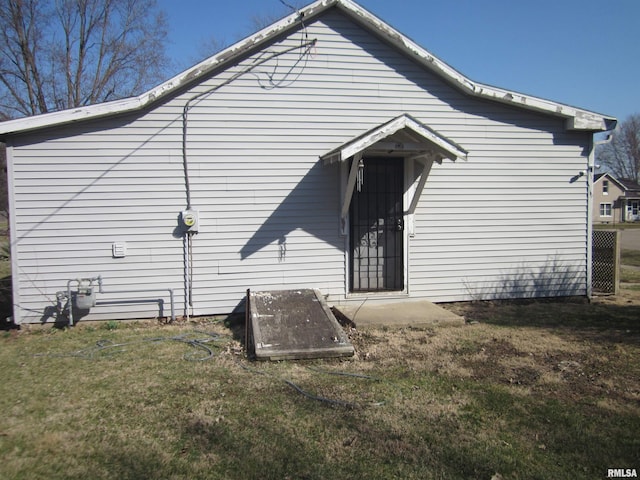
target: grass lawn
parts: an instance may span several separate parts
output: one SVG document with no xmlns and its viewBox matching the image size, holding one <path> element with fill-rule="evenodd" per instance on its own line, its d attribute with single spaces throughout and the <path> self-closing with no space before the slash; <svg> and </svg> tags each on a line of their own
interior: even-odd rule
<svg viewBox="0 0 640 480">
<path fill-rule="evenodd" d="M 640 250 L 623 249 L 621 252 L 621 264 L 627 265 L 640 266 Z"/>
<path fill-rule="evenodd" d="M 603 230 L 610 230 L 617 229 L 621 230 L 628 229 L 640 229 L 640 222 L 624 222 L 626 223 L 606 224 L 594 224 L 592 225 L 594 229 Z"/>
<path fill-rule="evenodd" d="M 621 282 L 628 283 L 640 283 L 640 271 L 637 269 L 627 267 L 630 266 L 640 267 L 640 251 L 636 250 L 625 250 L 627 249 L 621 251 L 621 261 L 620 276 Z"/>
<path fill-rule="evenodd" d="M 12 315 L 11 275 L 11 264 L 8 256 L 0 259 L 0 325 L 3 325 L 6 318 Z M 0 243 L 0 252 L 2 252 L 2 246 Z"/>
<path fill-rule="evenodd" d="M 503 479 L 581 479 L 606 478 L 608 468 L 640 468 L 640 292 L 625 291 L 624 297 L 598 299 L 594 302 L 484 302 L 447 305 L 471 322 L 463 327 L 419 329 L 348 331 L 357 352 L 353 359 L 254 363 L 246 361 L 236 337 L 242 328 L 205 319 L 186 325 L 160 325 L 152 322 L 87 324 L 64 330 L 37 328 L 0 332 L 0 409 L 0 478 L 9 479 L 490 479 L 498 472 Z M 302 395 L 293 385 L 317 397 L 339 401 L 331 403 Z M 216 354 L 204 361 L 207 347 Z M 199 331 L 220 334 L 218 340 Z M 184 343 L 194 338 L 207 343 Z"/>
<path fill-rule="evenodd" d="M 628 268 L 625 268 L 625 266 L 622 266 L 620 276 L 621 282 L 626 283 L 640 283 L 640 271 Z"/>
</svg>

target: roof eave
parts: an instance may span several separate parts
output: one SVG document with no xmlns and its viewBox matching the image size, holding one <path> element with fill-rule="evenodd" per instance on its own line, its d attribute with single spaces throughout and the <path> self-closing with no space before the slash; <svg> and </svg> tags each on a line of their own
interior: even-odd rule
<svg viewBox="0 0 640 480">
<path fill-rule="evenodd" d="M 374 15 L 350 0 L 318 0 L 311 4 L 223 50 L 154 88 L 136 97 L 30 117 L 0 123 L 0 138 L 13 134 L 133 111 L 142 109 L 214 70 L 232 62 L 240 56 L 282 34 L 297 25 L 301 19 L 307 20 L 317 16 L 334 6 L 340 9 L 356 21 L 373 31 L 390 43 L 408 54 L 421 64 L 455 86 L 466 94 L 519 107 L 566 118 L 566 129 L 597 132 L 612 130 L 617 122 L 615 118 L 601 115 L 596 113 L 547 100 L 474 82 L 444 62 Z"/>
<path fill-rule="evenodd" d="M 124 113 L 140 109 L 143 106 L 140 97 L 132 97 L 109 102 L 102 103 L 84 107 L 80 107 L 11 120 L 0 123 L 0 139 L 4 138 L 13 134 L 28 132 L 42 128 L 55 126 L 78 122 L 90 119 Z"/>
<path fill-rule="evenodd" d="M 354 138 L 325 154 L 320 156 L 320 160 L 327 164 L 343 161 L 374 146 L 380 141 L 390 137 L 401 130 L 408 129 L 417 135 L 425 146 L 425 150 L 433 153 L 441 158 L 447 158 L 453 161 L 457 159 L 467 160 L 468 152 L 457 144 L 425 126 L 409 115 L 405 113 Z"/>
<path fill-rule="evenodd" d="M 600 181 L 606 176 L 609 180 L 614 182 L 619 188 L 625 192 L 627 192 L 629 189 L 624 183 L 619 180 L 612 174 L 608 172 L 604 172 L 599 178 L 594 181 L 594 183 L 596 183 Z"/>
<path fill-rule="evenodd" d="M 13 134 L 22 133 L 48 127 L 57 126 L 139 110 L 144 108 L 207 74 L 215 69 L 232 62 L 245 53 L 267 42 L 297 25 L 302 18 L 316 16 L 336 4 L 340 0 L 319 0 L 274 23 L 226 48 L 137 97 L 130 97 L 110 102 L 102 103 L 12 120 L 0 123 L 0 139 Z"/>
<path fill-rule="evenodd" d="M 614 129 L 617 122 L 615 118 L 541 98 L 499 88 L 473 81 L 446 63 L 442 61 L 401 33 L 383 21 L 350 0 L 337 0 L 337 6 L 368 27 L 375 31 L 393 45 L 411 54 L 419 63 L 438 74 L 466 94 L 522 108 L 565 118 L 567 130 L 602 131 L 608 131 Z"/>
</svg>

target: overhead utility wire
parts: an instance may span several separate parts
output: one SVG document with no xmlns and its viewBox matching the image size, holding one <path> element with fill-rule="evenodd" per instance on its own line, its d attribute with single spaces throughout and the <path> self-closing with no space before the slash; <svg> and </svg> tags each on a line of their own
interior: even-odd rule
<svg viewBox="0 0 640 480">
<path fill-rule="evenodd" d="M 182 118 L 182 152 L 186 199 L 186 210 L 192 209 L 191 192 L 188 159 L 187 137 L 188 131 L 188 116 L 189 110 L 205 97 L 214 93 L 244 75 L 250 73 L 257 67 L 273 59 L 296 50 L 302 50 L 302 52 L 292 68 L 286 73 L 281 81 L 277 83 L 273 82 L 272 77 L 268 76 L 272 85 L 271 88 L 282 88 L 290 85 L 299 78 L 301 71 L 293 81 L 283 84 L 287 77 L 299 63 L 303 57 L 306 57 L 317 41 L 316 39 L 303 41 L 307 36 L 306 28 L 303 23 L 303 27 L 305 35 L 301 41 L 300 45 L 288 48 L 279 52 L 274 52 L 266 57 L 258 56 L 253 63 L 243 70 L 233 75 L 228 79 L 220 84 L 197 94 L 188 99 L 183 107 Z M 185 240 L 186 256 L 185 278 L 187 299 L 185 303 L 192 307 L 193 269 L 188 267 L 192 264 L 192 244 L 191 239 L 192 233 L 188 233 Z M 188 311 L 185 305 L 186 316 L 188 317 Z"/>
<path fill-rule="evenodd" d="M 188 171 L 188 151 L 187 144 L 188 122 L 188 114 L 190 109 L 195 106 L 196 102 L 213 93 L 236 80 L 242 76 L 252 72 L 256 68 L 273 59 L 296 50 L 303 49 L 303 52 L 294 66 L 298 64 L 302 57 L 307 55 L 313 46 L 315 46 L 317 39 L 303 42 L 299 45 L 285 49 L 279 52 L 275 52 L 266 57 L 256 59 L 253 63 L 243 70 L 238 72 L 222 83 L 207 90 L 199 93 L 188 99 L 183 108 L 182 117 L 182 148 L 183 164 L 185 179 L 187 209 L 191 209 L 191 193 L 189 176 Z M 280 85 L 275 84 L 273 88 L 278 88 Z M 291 68 L 287 74 L 291 73 Z"/>
<path fill-rule="evenodd" d="M 275 80 L 276 72 L 279 66 L 277 60 L 275 65 L 274 65 L 272 73 L 268 73 L 262 71 L 250 72 L 256 76 L 259 86 L 266 90 L 271 90 L 279 88 L 284 88 L 289 86 L 296 82 L 306 67 L 309 57 L 307 54 L 310 48 L 302 52 L 298 58 L 285 74 L 284 74 L 280 80 Z M 293 79 L 286 81 L 287 78 L 298 65 L 304 57 L 304 65 L 303 65 L 297 75 Z M 268 80 L 268 84 L 264 85 L 260 76 L 261 73 L 265 75 Z"/>
<path fill-rule="evenodd" d="M 294 11 L 299 13 L 300 12 L 299 9 L 288 3 L 283 0 L 279 0 L 282 5 L 289 8 Z"/>
</svg>

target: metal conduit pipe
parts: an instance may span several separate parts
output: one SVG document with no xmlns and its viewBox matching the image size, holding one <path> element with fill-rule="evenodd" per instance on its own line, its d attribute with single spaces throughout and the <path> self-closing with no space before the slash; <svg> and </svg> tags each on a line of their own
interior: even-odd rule
<svg viewBox="0 0 640 480">
<path fill-rule="evenodd" d="M 90 286 L 93 282 L 97 282 L 98 286 L 98 293 L 103 294 L 114 294 L 139 293 L 144 293 L 167 292 L 169 293 L 171 309 L 171 320 L 176 321 L 174 301 L 174 291 L 172 288 L 144 289 L 138 289 L 118 290 L 106 291 L 103 289 L 102 278 L 100 275 L 92 278 L 85 278 L 70 280 L 67 283 L 68 312 L 69 318 L 69 325 L 73 326 L 74 322 L 73 317 L 73 305 L 71 293 L 71 283 L 76 282 L 79 286 L 88 281 Z"/>
<path fill-rule="evenodd" d="M 102 277 L 98 275 L 97 280 L 99 288 L 99 293 L 104 294 L 115 294 L 138 293 L 151 293 L 165 291 L 169 292 L 171 309 L 171 320 L 174 321 L 176 320 L 175 314 L 174 299 L 174 290 L 170 288 L 161 289 L 134 289 L 122 290 L 104 291 L 102 283 Z"/>
</svg>

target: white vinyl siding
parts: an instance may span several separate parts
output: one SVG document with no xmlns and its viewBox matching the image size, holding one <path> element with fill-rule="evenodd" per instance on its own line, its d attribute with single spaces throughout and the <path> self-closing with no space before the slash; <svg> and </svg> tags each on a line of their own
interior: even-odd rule
<svg viewBox="0 0 640 480">
<path fill-rule="evenodd" d="M 585 294 L 587 205 L 584 178 L 572 183 L 568 180 L 586 166 L 585 147 L 589 145 L 588 133 L 565 133 L 563 120 L 465 96 L 333 10 L 307 27 L 308 37 L 319 39 L 310 56 L 296 65 L 285 88 L 268 89 L 267 74 L 286 72 L 297 63 L 299 52 L 288 53 L 202 98 L 189 112 L 188 145 L 192 205 L 200 214 L 200 231 L 193 239 L 193 315 L 231 312 L 240 307 L 246 289 L 317 288 L 334 300 L 344 298 L 346 282 L 345 238 L 340 235 L 340 167 L 321 165 L 318 156 L 405 112 L 469 151 L 468 161 L 433 166 L 415 215 L 415 235 L 408 244 L 408 294 L 441 302 L 484 297 Z M 220 85 L 251 64 L 259 53 L 143 113 L 65 127 L 16 139 L 11 152 L 16 209 L 12 241 L 19 265 L 17 302 L 21 322 L 38 322 L 69 279 L 102 274 L 106 289 L 174 288 L 180 315 L 184 299 L 184 241 L 176 232 L 179 214 L 186 204 L 181 144 L 181 115 L 186 99 Z M 120 304 L 122 295 L 97 298 L 114 303 L 98 305 L 87 318 L 132 318 L 156 315 L 159 309 L 152 303 Z M 266 49 L 270 53 L 299 44 L 302 32 L 296 32 Z M 113 259 L 110 248 L 115 241 L 127 243 L 127 257 Z M 124 300 L 151 299 L 160 296 L 130 294 Z M 170 309 L 165 295 L 164 314 Z"/>
</svg>

